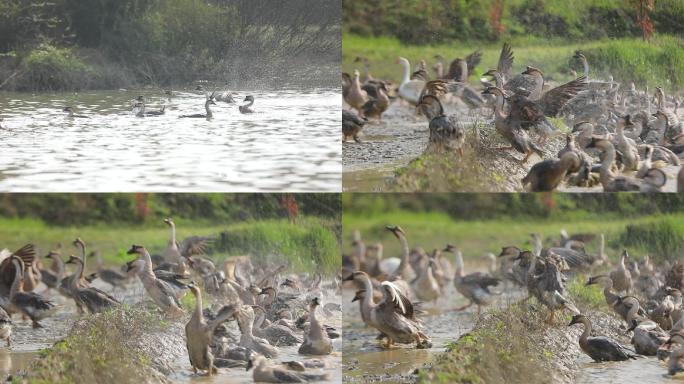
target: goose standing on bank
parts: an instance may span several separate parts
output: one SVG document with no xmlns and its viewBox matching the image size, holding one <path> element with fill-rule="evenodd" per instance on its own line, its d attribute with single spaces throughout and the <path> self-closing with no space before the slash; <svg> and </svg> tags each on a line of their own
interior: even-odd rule
<svg viewBox="0 0 684 384">
<path fill-rule="evenodd" d="M 474 304 L 477 305 L 477 315 L 479 316 L 481 312 L 481 307 L 490 305 L 493 300 L 493 293 L 488 289 L 499 284 L 500 279 L 491 276 L 480 272 L 476 272 L 466 275 L 464 271 L 464 264 L 461 251 L 453 245 L 448 244 L 443 252 L 450 252 L 456 255 L 456 270 L 454 280 L 455 289 L 464 296 L 468 300 L 468 304 L 456 309 L 458 311 L 464 310 Z"/>
<path fill-rule="evenodd" d="M 12 255 L 10 258 L 15 270 L 14 280 L 11 287 L 9 297 L 9 308 L 10 312 L 18 312 L 31 319 L 33 328 L 43 328 L 39 321 L 54 314 L 59 307 L 53 302 L 34 292 L 24 292 L 23 288 L 24 272 L 24 264 L 21 258 Z"/>
</svg>

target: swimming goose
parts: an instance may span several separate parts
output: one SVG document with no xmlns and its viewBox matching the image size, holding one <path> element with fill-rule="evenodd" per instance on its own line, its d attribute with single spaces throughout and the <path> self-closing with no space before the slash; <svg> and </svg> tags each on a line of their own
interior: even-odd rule
<svg viewBox="0 0 684 384">
<path fill-rule="evenodd" d="M 22 259 L 16 256 L 11 256 L 10 260 L 14 267 L 15 273 L 14 281 L 11 287 L 9 295 L 9 308 L 10 312 L 19 312 L 23 315 L 31 319 L 33 328 L 43 328 L 39 321 L 54 314 L 59 308 L 55 303 L 34 292 L 24 292 L 23 288 L 24 272 L 24 265 Z"/>
<path fill-rule="evenodd" d="M 195 298 L 195 309 L 190 319 L 185 327 L 186 339 L 186 345 L 188 352 L 189 359 L 195 373 L 199 370 L 206 371 L 209 376 L 217 372 L 217 368 L 214 364 L 214 357 L 211 352 L 210 345 L 213 339 L 214 330 L 222 323 L 234 317 L 236 309 L 234 305 L 227 305 L 221 308 L 215 318 L 207 322 L 203 315 L 202 297 L 199 287 L 193 284 L 187 285 Z"/>
<path fill-rule="evenodd" d="M 258 354 L 251 354 L 246 369 L 248 371 L 253 368 L 253 378 L 254 382 L 273 383 L 300 383 L 312 381 L 320 381 L 329 379 L 329 375 L 325 374 L 314 374 L 299 372 L 278 367 L 269 366 L 267 358 Z"/>
<path fill-rule="evenodd" d="M 205 103 L 205 109 L 206 113 L 204 114 L 181 115 L 180 114 L 179 118 L 205 118 L 210 119 L 214 116 L 210 108 L 210 105 L 216 105 L 214 98 L 215 92 L 210 95 L 207 95 L 207 97 Z"/>
<path fill-rule="evenodd" d="M 63 108 L 63 112 L 67 112 L 67 117 L 74 118 L 89 118 L 89 116 L 84 115 L 80 115 L 74 114 L 74 111 L 72 107 L 71 107 L 68 106 Z"/>
<path fill-rule="evenodd" d="M 153 271 L 151 258 L 149 253 L 142 245 L 132 245 L 127 254 L 137 254 L 139 259 L 145 263 L 137 271 L 138 276 L 147 292 L 155 303 L 163 310 L 170 315 L 175 316 L 182 316 L 184 312 L 177 298 L 174 288 L 167 282 L 156 277 Z"/>
<path fill-rule="evenodd" d="M 329 355 L 332 351 L 332 342 L 316 318 L 316 309 L 320 304 L 318 297 L 313 297 L 309 306 L 309 313 L 310 325 L 308 334 L 306 334 L 303 342 L 299 348 L 297 353 L 308 355 Z"/>
<path fill-rule="evenodd" d="M 243 114 L 254 113 L 254 110 L 250 108 L 254 103 L 254 97 L 251 95 L 247 95 L 243 101 L 244 102 L 248 102 L 248 104 L 243 105 L 239 106 L 239 112 Z"/>
<path fill-rule="evenodd" d="M 621 345 L 615 341 L 609 338 L 601 336 L 597 337 L 589 337 L 592 327 L 590 320 L 583 315 L 574 315 L 568 326 L 576 324 L 583 324 L 584 330 L 579 339 L 580 348 L 596 362 L 611 361 L 622 361 L 632 359 L 636 359 L 637 356 L 634 351 Z"/>
</svg>

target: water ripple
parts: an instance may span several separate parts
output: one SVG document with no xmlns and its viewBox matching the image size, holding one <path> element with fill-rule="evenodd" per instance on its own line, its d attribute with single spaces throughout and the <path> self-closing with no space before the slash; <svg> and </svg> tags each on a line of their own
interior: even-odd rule
<svg viewBox="0 0 684 384">
<path fill-rule="evenodd" d="M 116 91 L 51 94 L 26 94 L 0 93 L 0 114 L 3 118 L 0 140 L 4 147 L 0 156 L 0 190 L 22 192 L 64 191 L 68 192 L 193 191 L 341 191 L 341 151 L 339 132 L 339 91 L 334 88 L 302 91 L 293 90 L 254 92 L 256 114 L 240 115 L 236 105 L 219 102 L 213 107 L 214 119 L 179 119 L 182 114 L 204 113 L 204 95 L 190 91 L 179 91 L 170 102 L 158 92 L 150 90 Z M 129 102 L 140 94 L 145 95 L 150 111 L 166 103 L 166 114 L 158 117 L 137 118 L 130 110 Z M 89 115 L 90 119 L 68 118 L 60 111 L 64 105 L 73 105 L 79 114 Z M 240 101 L 250 91 L 236 90 Z"/>
</svg>

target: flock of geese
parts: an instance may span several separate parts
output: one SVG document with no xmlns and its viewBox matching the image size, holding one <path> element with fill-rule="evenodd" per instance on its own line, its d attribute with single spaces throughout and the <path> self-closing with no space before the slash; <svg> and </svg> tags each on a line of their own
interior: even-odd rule
<svg viewBox="0 0 684 384">
<path fill-rule="evenodd" d="M 625 87 L 611 78 L 606 81 L 590 78 L 589 63 L 583 52 L 578 50 L 571 58 L 584 68 L 580 77 L 571 69 L 576 78 L 564 84 L 557 84 L 546 79 L 541 69 L 529 65 L 521 74 L 512 74 L 514 55 L 508 42 L 502 49 L 496 67 L 485 72 L 480 80 L 481 88 L 476 88 L 469 81 L 474 69 L 481 61 L 481 51 L 476 51 L 464 58 L 453 59 L 446 72 L 444 59 L 437 55 L 433 77 L 428 73 L 424 59 L 412 72 L 409 60 L 400 57 L 397 62 L 404 69 L 399 85 L 371 76 L 367 58 L 357 57 L 356 61 L 364 64 L 364 76 L 356 69 L 352 75 L 342 73 L 343 98 L 349 108 L 342 111 L 343 142 L 350 138 L 360 143 L 359 134 L 372 118 L 380 120 L 394 99 L 399 99 L 416 109 L 428 122 L 429 136 L 426 151 L 457 151 L 462 157 L 467 130 L 476 116 L 486 116 L 489 109 L 493 115 L 493 127 L 510 145 L 502 150 L 512 149 L 524 155 L 520 162 L 524 165 L 535 153 L 542 159 L 530 168 L 520 187 L 534 191 L 552 191 L 564 182 L 569 186 L 588 187 L 600 184 L 604 191 L 630 191 L 659 192 L 667 181 L 667 174 L 660 169 L 667 165 L 680 166 L 680 159 L 684 154 L 684 124 L 678 117 L 681 98 L 666 94 L 663 88 L 657 86 L 652 96 L 647 89 L 639 92 L 633 82 Z M 566 134 L 566 146 L 553 155 L 544 148 L 548 138 L 556 129 L 550 118 L 561 117 L 573 132 Z M 677 179 L 679 192 L 684 191 L 684 168 L 680 168 Z M 444 106 L 448 103 L 458 112 L 447 116 Z M 538 137 L 535 141 L 531 133 Z"/>
<path fill-rule="evenodd" d="M 462 310 L 476 304 L 478 317 L 481 307 L 489 305 L 506 290 L 522 289 L 527 294 L 522 303 L 534 297 L 540 305 L 548 309 L 547 324 L 555 324 L 557 311 L 566 310 L 574 314 L 568 326 L 581 324 L 584 329 L 578 340 L 580 349 L 595 361 L 622 361 L 643 356 L 654 356 L 667 361 L 668 374 L 673 375 L 684 371 L 684 308 L 682 294 L 684 287 L 684 264 L 680 261 L 655 266 L 648 255 L 640 259 L 632 258 L 625 249 L 616 265 L 612 264 L 606 253 L 604 234 L 577 234 L 570 236 L 563 230 L 559 239 L 547 239 L 551 246 L 545 247 L 541 236 L 533 233 L 530 238 L 531 251 L 512 245 L 503 247 L 497 258 L 492 252 L 484 255 L 489 272 L 465 272 L 461 251 L 457 246 L 447 245 L 428 253 L 421 248 L 410 248 L 404 231 L 395 225 L 386 228 L 395 235 L 401 244 L 402 257 L 383 258 L 382 243 L 366 246 L 358 231 L 354 232 L 352 253 L 343 257 L 343 279 L 355 283 L 356 291 L 353 301 L 359 301 L 360 317 L 366 325 L 379 330 L 378 340 L 384 340 L 383 346 L 388 349 L 394 344 L 414 344 L 418 348 L 430 348 L 432 343 L 420 316 L 425 313 L 419 307 L 451 295 L 448 288 L 453 284 L 457 292 L 467 300 L 468 304 L 454 310 Z M 621 333 L 632 332 L 631 346 L 626 346 L 609 337 L 595 336 L 590 319 L 579 311 L 566 294 L 566 279 L 577 278 L 581 275 L 589 275 L 585 285 L 600 285 L 607 304 L 624 323 Z M 587 243 L 600 241 L 597 253 L 589 253 L 585 249 Z M 445 253 L 454 254 L 455 261 L 447 257 Z M 531 306 L 532 310 L 542 310 L 537 306 Z"/>
<path fill-rule="evenodd" d="M 216 100 L 230 104 L 236 103 L 233 96 L 236 94 L 229 92 L 215 92 L 205 94 L 206 98 L 204 103 L 205 113 L 201 113 L 185 115 L 179 115 L 178 118 L 201 118 L 210 119 L 214 116 L 210 106 L 216 104 Z M 146 110 L 146 102 L 144 96 L 140 95 L 135 99 L 130 102 L 132 111 L 136 117 L 148 117 L 164 115 L 166 110 L 166 104 L 162 104 L 160 108 L 152 111 Z M 248 114 L 256 112 L 252 107 L 255 101 L 254 96 L 248 94 L 243 101 L 244 104 L 238 106 L 239 113 Z M 63 110 L 68 118 L 89 118 L 89 116 L 75 113 L 74 108 L 66 105 Z M 164 91 L 170 102 L 173 95 L 173 91 Z M 203 91 L 203 88 L 198 86 L 197 91 Z"/>
<path fill-rule="evenodd" d="M 284 275 L 286 264 L 255 269 L 248 256 L 230 258 L 219 267 L 202 254 L 212 239 L 207 237 L 191 236 L 179 243 L 176 239 L 176 226 L 169 217 L 163 221 L 170 229 L 168 244 L 163 253 L 152 256 L 143 245 L 132 245 L 127 253 L 136 257 L 118 269 L 105 268 L 98 252 L 88 255 L 85 242 L 79 238 L 73 241 L 79 255 L 63 260 L 59 250 L 50 251 L 44 258 L 52 263 L 46 267 L 37 256 L 35 247 L 30 243 L 14 252 L 3 250 L 0 255 L 0 336 L 10 348 L 12 337 L 12 314 L 19 314 L 31 321 L 34 328 L 42 327 L 41 321 L 66 308 L 52 299 L 53 291 L 74 302 L 79 314 L 95 314 L 120 307 L 122 303 L 112 293 L 129 291 L 136 275 L 154 305 L 171 321 L 189 318 L 185 327 L 186 345 L 191 367 L 195 373 L 217 374 L 219 368 L 235 368 L 252 369 L 255 382 L 286 383 L 327 379 L 327 374 L 307 372 L 309 368 L 325 368 L 328 363 L 324 359 L 311 357 L 330 355 L 333 350 L 332 340 L 341 336 L 335 328 L 324 323 L 319 313 L 324 312 L 327 318 L 341 314 L 339 303 L 329 302 L 323 305 L 322 300 L 329 295 L 338 295 L 339 279 L 323 285 L 320 275 Z M 308 358 L 299 361 L 285 361 L 279 364 L 273 363 L 283 346 L 299 346 L 298 353 Z M 196 300 L 188 317 L 180 299 L 189 292 Z M 112 288 L 111 294 L 92 285 L 93 279 L 100 279 Z M 94 273 L 87 275 L 87 260 L 94 257 L 98 265 Z M 226 326 L 228 321 L 236 321 L 239 334 Z M 46 288 L 39 293 L 36 289 L 42 281 Z M 75 270 L 70 273 L 66 270 L 67 265 L 75 265 Z M 205 308 L 203 291 L 211 305 Z"/>
</svg>

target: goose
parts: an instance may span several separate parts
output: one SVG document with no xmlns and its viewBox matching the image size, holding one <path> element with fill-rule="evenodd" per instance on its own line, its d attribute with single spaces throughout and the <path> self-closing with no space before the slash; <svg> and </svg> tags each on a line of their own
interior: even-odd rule
<svg viewBox="0 0 684 384">
<path fill-rule="evenodd" d="M 523 165 L 533 153 L 537 153 L 540 157 L 544 157 L 543 151 L 532 142 L 525 130 L 523 130 L 518 116 L 512 115 L 506 115 L 503 110 L 504 98 L 503 90 L 497 87 L 488 87 L 482 93 L 493 95 L 497 98 L 494 109 L 495 115 L 495 127 L 498 133 L 502 135 L 511 145 L 512 148 L 526 156 L 520 161 Z"/>
<path fill-rule="evenodd" d="M 89 116 L 83 115 L 79 115 L 75 114 L 73 108 L 69 106 L 65 107 L 64 107 L 62 111 L 65 112 L 67 112 L 67 117 L 72 118 L 89 118 Z"/>
<path fill-rule="evenodd" d="M 304 382 L 328 380 L 329 375 L 325 374 L 314 374 L 302 372 L 298 372 L 278 367 L 270 367 L 268 361 L 264 356 L 257 354 L 251 354 L 246 369 L 248 371 L 253 368 L 253 378 L 254 382 L 273 383 L 300 383 Z"/>
<path fill-rule="evenodd" d="M 103 281 L 109 284 L 114 288 L 123 288 L 128 281 L 129 277 L 125 274 L 121 272 L 114 269 L 109 269 L 104 267 L 104 263 L 102 257 L 100 253 L 96 251 L 90 253 L 90 257 L 95 257 L 97 262 L 97 269 L 98 277 Z"/>
<path fill-rule="evenodd" d="M 625 264 L 625 260 L 629 257 L 627 250 L 623 250 L 620 260 L 620 262 L 615 270 L 611 271 L 609 275 L 613 283 L 613 288 L 618 292 L 625 291 L 628 295 L 632 287 L 632 279 L 630 271 L 626 268 Z"/>
<path fill-rule="evenodd" d="M 174 288 L 167 282 L 156 277 L 153 271 L 151 258 L 149 253 L 143 246 L 133 244 L 126 254 L 137 254 L 139 258 L 145 265 L 138 268 L 137 274 L 147 292 L 158 307 L 167 313 L 172 316 L 181 316 L 185 314 L 182 308 L 181 310 L 181 305 L 177 298 Z"/>
<path fill-rule="evenodd" d="M 274 358 L 278 356 L 279 352 L 277 348 L 273 346 L 265 339 L 257 337 L 253 334 L 253 327 L 255 316 L 253 308 L 249 305 L 244 305 L 237 310 L 235 315 L 241 335 L 238 346 L 253 350 L 269 358 Z"/>
<path fill-rule="evenodd" d="M 91 313 L 97 313 L 110 308 L 122 305 L 117 299 L 97 288 L 78 283 L 82 280 L 86 264 L 85 243 L 79 237 L 74 241 L 74 245 L 80 249 L 81 258 L 74 257 L 70 257 L 66 264 L 77 264 L 77 272 L 71 275 L 68 284 L 70 294 L 79 307 L 85 307 Z"/>
<path fill-rule="evenodd" d="M 411 266 L 409 259 L 410 252 L 408 242 L 406 238 L 405 233 L 399 226 L 386 226 L 386 229 L 390 231 L 400 242 L 402 249 L 402 256 L 398 267 L 392 272 L 388 278 L 389 281 L 394 280 L 400 277 L 405 281 L 412 281 L 417 275 Z"/>
<path fill-rule="evenodd" d="M 9 295 L 9 307 L 10 313 L 17 312 L 31 319 L 33 328 L 43 328 L 39 321 L 54 314 L 60 308 L 55 303 L 34 292 L 24 292 L 23 288 L 24 272 L 24 264 L 21 258 L 11 255 L 10 260 L 14 267 L 15 272 L 14 281 L 12 284 Z"/>
<path fill-rule="evenodd" d="M 465 130 L 463 126 L 457 122 L 455 116 L 446 116 L 442 104 L 438 98 L 432 95 L 424 95 L 421 99 L 418 105 L 422 112 L 429 122 L 429 131 L 428 150 L 440 150 L 445 149 L 453 151 L 458 151 L 460 157 L 463 158 L 463 148 L 465 141 Z"/>
<path fill-rule="evenodd" d="M 481 312 L 481 307 L 490 305 L 493 300 L 493 293 L 488 289 L 500 283 L 500 279 L 491 276 L 480 272 L 476 272 L 466 275 L 464 269 L 464 264 L 461 251 L 453 245 L 447 244 L 443 251 L 453 253 L 456 258 L 455 276 L 453 281 L 457 291 L 461 294 L 469 301 L 467 305 L 455 309 L 459 311 L 463 310 L 475 304 L 478 307 L 477 312 L 478 317 Z"/>
<path fill-rule="evenodd" d="M 361 314 L 367 318 L 366 324 L 378 330 L 386 339 L 385 348 L 390 348 L 393 343 L 411 344 L 416 343 L 416 348 L 429 348 L 432 344 L 429 338 L 422 331 L 422 327 L 415 317 L 413 304 L 400 290 L 394 283 L 387 281 L 381 283 L 380 288 L 382 299 L 379 303 L 375 303 L 373 295 L 368 293 L 373 291 L 373 285 L 369 276 L 364 271 L 355 271 L 344 280 L 361 282 L 365 293 L 361 302 Z"/>
<path fill-rule="evenodd" d="M 600 181 L 603 187 L 604 192 L 618 192 L 623 191 L 640 192 L 658 192 L 662 186 L 666 183 L 667 177 L 662 170 L 655 168 L 649 169 L 643 179 L 639 179 L 627 176 L 615 175 L 611 169 L 611 167 L 616 157 L 616 152 L 612 143 L 608 140 L 600 138 L 593 138 L 587 148 L 599 148 L 603 153 L 603 159 L 600 169 Z"/>
<path fill-rule="evenodd" d="M 239 106 L 239 109 L 240 113 L 245 114 L 254 113 L 254 110 L 250 108 L 254 103 L 254 97 L 251 95 L 247 95 L 243 101 L 247 103 L 247 104 Z"/>
<path fill-rule="evenodd" d="M 206 113 L 204 114 L 181 115 L 180 114 L 179 118 L 203 118 L 210 119 L 214 116 L 210 108 L 210 105 L 216 105 L 214 98 L 215 92 L 211 93 L 213 94 L 207 96 L 205 103 L 205 109 Z"/>
<path fill-rule="evenodd" d="M 629 324 L 635 315 L 643 316 L 647 315 L 641 306 L 639 300 L 632 296 L 620 296 L 612 291 L 613 287 L 613 279 L 607 275 L 597 275 L 589 278 L 585 284 L 587 286 L 602 283 L 603 285 L 603 293 L 607 304 L 625 321 Z"/>
<path fill-rule="evenodd" d="M 566 152 L 558 159 L 550 159 L 544 160 L 533 165 L 526 176 L 521 180 L 523 187 L 529 184 L 531 192 L 551 191 L 555 190 L 558 186 L 565 178 L 566 174 L 572 169 L 579 169 L 581 161 L 575 152 Z"/>
<path fill-rule="evenodd" d="M 309 306 L 309 313 L 310 325 L 308 334 L 305 337 L 303 342 L 298 349 L 298 354 L 313 355 L 327 355 L 332 353 L 332 343 L 326 332 L 321 326 L 316 317 L 316 309 L 320 304 L 318 297 L 313 297 Z"/>
<path fill-rule="evenodd" d="M 236 309 L 234 305 L 227 305 L 221 308 L 215 318 L 207 322 L 203 315 L 202 296 L 199 287 L 193 284 L 188 285 L 190 292 L 195 296 L 195 308 L 190 319 L 185 327 L 186 339 L 186 345 L 190 362 L 195 373 L 199 370 L 205 371 L 210 376 L 218 371 L 214 363 L 214 356 L 212 355 L 210 345 L 213 339 L 213 335 L 216 328 L 221 324 L 234 317 Z"/>
<path fill-rule="evenodd" d="M 52 265 L 50 269 L 43 269 L 41 272 L 41 279 L 44 284 L 48 287 L 48 291 L 52 289 L 58 289 L 59 285 L 64 277 L 65 269 L 64 262 L 63 262 L 59 253 L 54 251 L 51 251 L 44 257 L 53 260 Z"/>
<path fill-rule="evenodd" d="M 119 307 L 121 304 L 116 298 L 97 288 L 90 286 L 87 287 L 79 286 L 78 281 L 83 275 L 83 261 L 80 259 L 72 256 L 67 262 L 67 264 L 76 264 L 78 267 L 78 272 L 72 275 L 70 279 L 69 285 L 71 288 L 70 292 L 71 296 L 78 304 L 81 308 L 86 307 L 89 313 L 98 313 L 113 307 Z"/>
<path fill-rule="evenodd" d="M 655 356 L 661 346 L 669 339 L 669 334 L 659 327 L 654 321 L 644 318 L 640 318 L 638 319 L 633 319 L 631 327 L 627 330 L 634 332 L 631 342 L 635 349 L 635 352 L 641 355 L 650 356 Z"/>
<path fill-rule="evenodd" d="M 443 80 L 437 80 L 429 82 L 421 79 L 411 79 L 410 72 L 410 64 L 406 58 L 401 57 L 397 59 L 397 64 L 400 64 L 403 68 L 403 77 L 398 90 L 398 96 L 410 104 L 414 106 L 418 105 L 422 96 L 425 94 L 431 94 L 436 95 L 448 92 L 447 91 L 447 82 Z"/>
<path fill-rule="evenodd" d="M 362 116 L 366 118 L 376 118 L 382 122 L 382 114 L 388 109 L 390 102 L 388 94 L 388 89 L 385 82 L 380 82 L 376 85 L 370 84 L 364 86 L 363 89 L 367 92 L 369 99 L 362 107 Z"/>
<path fill-rule="evenodd" d="M 358 136 L 360 132 L 364 126 L 367 122 L 367 118 L 361 118 L 352 112 L 346 110 L 342 110 L 342 129 L 343 137 L 342 141 L 346 142 L 347 138 L 352 137 L 355 142 L 362 143 Z"/>
<path fill-rule="evenodd" d="M 592 325 L 590 321 L 586 316 L 580 314 L 574 316 L 568 326 L 576 324 L 583 324 L 584 330 L 579 339 L 579 345 L 583 352 L 597 362 L 612 361 L 623 361 L 637 358 L 635 351 L 621 345 L 612 339 L 603 336 L 595 337 L 589 337 L 592 329 Z"/>
<path fill-rule="evenodd" d="M 354 70 L 353 77 L 350 78 L 350 82 L 347 87 L 346 92 L 344 96 L 344 101 L 357 111 L 358 114 L 362 116 L 363 112 L 363 107 L 368 101 L 368 95 L 366 91 L 362 87 L 359 77 L 360 75 L 358 70 Z"/>
</svg>

